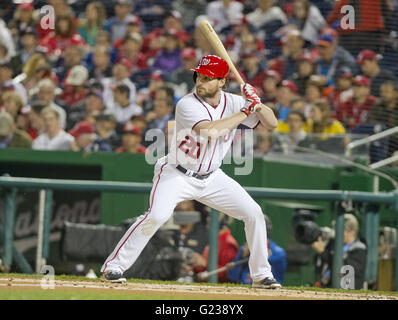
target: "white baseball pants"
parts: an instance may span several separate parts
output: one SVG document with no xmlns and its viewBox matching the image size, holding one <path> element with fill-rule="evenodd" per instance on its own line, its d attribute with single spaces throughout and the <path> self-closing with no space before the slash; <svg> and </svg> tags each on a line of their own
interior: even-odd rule
<svg viewBox="0 0 398 320">
<path fill-rule="evenodd" d="M 140 216 L 137 220 L 127 231 L 106 260 L 101 269 L 102 273 L 111 270 L 123 272 L 131 267 L 155 232 L 170 218 L 177 204 L 185 200 L 196 200 L 219 211 L 244 222 L 246 237 L 250 252 L 249 268 L 251 276 L 254 282 L 260 281 L 266 277 L 273 277 L 268 259 L 267 238 L 265 221 L 261 208 L 237 182 L 225 174 L 222 170 L 218 169 L 207 178 L 202 180 L 184 175 L 173 166 L 167 163 L 167 157 L 163 157 L 157 161 L 154 172 L 153 187 L 150 196 L 150 207 L 147 213 Z"/>
</svg>

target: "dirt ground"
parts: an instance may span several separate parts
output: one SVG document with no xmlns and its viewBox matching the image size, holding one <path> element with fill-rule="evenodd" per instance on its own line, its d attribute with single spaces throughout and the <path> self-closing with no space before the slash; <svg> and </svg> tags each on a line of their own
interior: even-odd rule
<svg viewBox="0 0 398 320">
<path fill-rule="evenodd" d="M 91 292 L 95 291 L 100 292 L 123 292 L 138 295 L 142 294 L 147 296 L 152 295 L 166 299 L 173 299 L 173 297 L 185 297 L 186 299 L 243 300 L 398 300 L 398 295 L 390 294 L 363 293 L 353 292 L 333 292 L 302 290 L 283 289 L 279 290 L 265 290 L 248 287 L 237 287 L 181 284 L 168 284 L 129 282 L 125 284 L 111 284 L 98 281 L 82 280 L 63 280 L 55 279 L 53 284 L 55 285 L 55 290 L 74 290 Z M 0 278 L 0 290 L 29 290 L 41 288 L 41 279 L 31 278 L 5 276 Z"/>
</svg>

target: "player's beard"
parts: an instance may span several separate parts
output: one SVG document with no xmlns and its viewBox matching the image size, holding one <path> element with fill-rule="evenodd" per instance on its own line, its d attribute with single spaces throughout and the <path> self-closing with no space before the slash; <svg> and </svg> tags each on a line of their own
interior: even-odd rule
<svg viewBox="0 0 398 320">
<path fill-rule="evenodd" d="M 210 99 L 215 97 L 216 95 L 220 90 L 218 87 L 214 87 L 208 88 L 200 87 L 198 88 L 197 86 L 196 91 L 197 93 L 201 98 L 206 99 Z"/>
</svg>

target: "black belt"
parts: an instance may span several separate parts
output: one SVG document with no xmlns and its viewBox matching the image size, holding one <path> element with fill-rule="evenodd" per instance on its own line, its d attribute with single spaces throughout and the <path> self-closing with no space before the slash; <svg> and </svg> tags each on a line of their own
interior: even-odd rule
<svg viewBox="0 0 398 320">
<path fill-rule="evenodd" d="M 203 180 L 210 176 L 213 173 L 211 172 L 210 172 L 206 174 L 199 174 L 193 171 L 192 176 L 200 180 Z M 184 174 L 188 175 L 190 174 L 187 174 L 188 170 L 179 165 L 175 168 Z"/>
</svg>

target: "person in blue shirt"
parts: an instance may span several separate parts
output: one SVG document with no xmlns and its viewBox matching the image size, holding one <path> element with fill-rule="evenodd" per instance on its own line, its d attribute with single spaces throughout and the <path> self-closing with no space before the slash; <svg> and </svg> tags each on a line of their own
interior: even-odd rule
<svg viewBox="0 0 398 320">
<path fill-rule="evenodd" d="M 269 262 L 271 266 L 273 275 L 278 282 L 282 284 L 284 280 L 284 277 L 286 270 L 287 263 L 285 250 L 276 244 L 270 237 L 272 229 L 272 224 L 268 216 L 264 215 L 266 223 L 267 231 L 267 236 L 269 255 Z M 242 284 L 252 284 L 252 280 L 250 276 L 248 262 L 240 264 L 235 267 L 228 272 L 229 281 Z M 248 257 L 250 253 L 248 249 L 247 243 L 241 246 L 236 257 L 233 262 L 237 262 L 244 259 Z"/>
</svg>

